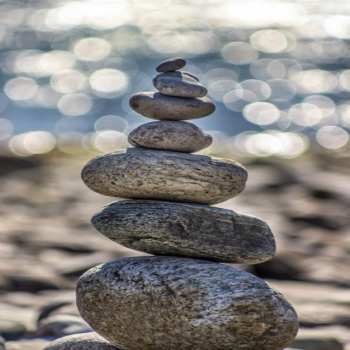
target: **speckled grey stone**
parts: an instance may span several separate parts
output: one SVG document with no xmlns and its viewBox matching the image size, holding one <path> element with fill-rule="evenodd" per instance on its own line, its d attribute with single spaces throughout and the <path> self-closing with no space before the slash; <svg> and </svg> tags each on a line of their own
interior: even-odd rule
<svg viewBox="0 0 350 350">
<path fill-rule="evenodd" d="M 272 258 L 275 252 L 275 243 L 273 235 L 265 222 L 256 217 L 214 207 L 196 204 L 146 200 L 129 200 L 109 204 L 91 218 L 92 224 L 97 230 L 112 240 L 126 247 L 151 254 L 196 258 L 221 262 L 255 264 L 264 262 Z"/>
<path fill-rule="evenodd" d="M 96 333 L 92 332 L 90 333 L 76 334 L 57 339 L 44 348 L 43 350 L 118 350 L 118 348 L 111 344 L 105 339 Z"/>
<path fill-rule="evenodd" d="M 206 117 L 214 112 L 216 107 L 213 101 L 207 97 L 198 98 L 194 99 L 173 97 L 164 95 L 158 92 L 141 92 L 132 96 L 129 102 L 131 108 L 138 113 L 148 118 L 158 120 L 188 120 Z"/>
<path fill-rule="evenodd" d="M 281 350 L 291 343 L 296 334 L 298 326 L 297 316 L 293 308 L 282 295 L 262 280 L 248 273 L 236 268 L 202 260 L 173 257 L 133 257 L 110 262 L 91 269 L 79 279 L 77 287 L 77 304 L 81 315 L 92 328 L 116 346 L 127 350 L 163 350 L 167 349 L 196 350 Z"/>
<path fill-rule="evenodd" d="M 207 89 L 195 79 L 188 74 L 182 74 L 182 72 L 169 72 L 167 73 L 162 73 L 155 76 L 152 81 L 154 86 L 160 93 L 171 96 L 191 98 L 204 97 L 207 93 Z"/>
<path fill-rule="evenodd" d="M 91 190 L 104 195 L 132 199 L 156 199 L 204 204 L 216 204 L 238 195 L 244 188 L 248 173 L 242 165 L 232 160 L 220 158 L 176 152 L 136 148 L 128 148 L 109 153 L 99 155 L 86 164 L 82 171 L 82 179 Z"/>
<path fill-rule="evenodd" d="M 199 151 L 211 145 L 212 141 L 212 137 L 194 124 L 182 121 L 157 121 L 143 124 L 132 131 L 129 135 L 128 140 L 130 144 L 136 147 L 141 147 L 190 153 Z"/>
<path fill-rule="evenodd" d="M 156 71 L 160 73 L 167 72 L 172 72 L 178 70 L 182 68 L 186 65 L 186 60 L 182 58 L 178 57 L 174 57 L 176 58 L 171 58 L 166 60 L 162 62 L 156 67 Z"/>
</svg>

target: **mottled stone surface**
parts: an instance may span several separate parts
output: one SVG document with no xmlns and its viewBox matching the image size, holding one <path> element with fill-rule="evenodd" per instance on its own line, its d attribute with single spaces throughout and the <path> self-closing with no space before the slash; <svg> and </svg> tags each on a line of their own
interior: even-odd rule
<svg viewBox="0 0 350 350">
<path fill-rule="evenodd" d="M 76 334 L 57 339 L 44 348 L 44 350 L 118 350 L 118 348 L 111 344 L 105 339 L 96 333 L 91 331 L 90 333 Z"/>
<path fill-rule="evenodd" d="M 211 145 L 212 141 L 212 137 L 197 126 L 188 122 L 180 121 L 158 121 L 149 123 L 143 124 L 132 131 L 129 135 L 128 140 L 130 144 L 136 147 L 141 147 L 165 150 L 191 153 L 199 151 Z"/>
<path fill-rule="evenodd" d="M 216 107 L 213 101 L 207 97 L 197 98 L 181 98 L 164 95 L 158 92 L 141 92 L 132 96 L 129 102 L 131 108 L 138 113 L 148 118 L 158 120 L 188 120 L 206 117 L 214 112 Z"/>
<path fill-rule="evenodd" d="M 214 204 L 222 202 L 239 194 L 244 188 L 248 173 L 242 165 L 232 160 L 220 158 L 176 152 L 136 148 L 128 148 L 109 153 L 99 155 L 86 164 L 82 171 L 82 178 L 85 184 L 92 190 L 103 195 L 134 199 L 156 199 L 204 204 Z"/>
<path fill-rule="evenodd" d="M 182 68 L 186 65 L 186 60 L 182 58 L 178 57 L 174 57 L 176 58 L 171 58 L 166 60 L 162 62 L 156 67 L 156 71 L 160 73 L 168 72 L 172 72 L 178 70 Z"/>
<path fill-rule="evenodd" d="M 275 243 L 273 235 L 265 222 L 256 217 L 214 207 L 195 204 L 145 200 L 132 200 L 112 203 L 103 208 L 91 218 L 92 224 L 97 230 L 112 240 L 129 248 L 152 254 L 177 256 L 195 258 L 222 262 L 255 264 L 263 262 L 272 258 L 275 252 Z"/>
<path fill-rule="evenodd" d="M 77 287 L 77 304 L 82 317 L 90 324 L 93 329 L 118 347 L 131 350 L 159 350 L 170 349 L 193 350 L 211 350 L 215 349 L 226 350 L 280 350 L 290 344 L 296 334 L 298 326 L 297 317 L 293 308 L 282 295 L 271 287 L 264 281 L 248 273 L 236 268 L 202 260 L 173 257 L 139 257 L 121 259 L 92 268 L 79 279 Z"/>
<path fill-rule="evenodd" d="M 162 73 L 155 76 L 152 81 L 154 86 L 160 93 L 171 96 L 191 98 L 204 97 L 207 93 L 207 89 L 200 83 L 189 74 L 184 74 L 181 72 L 169 72 L 167 73 Z"/>
</svg>

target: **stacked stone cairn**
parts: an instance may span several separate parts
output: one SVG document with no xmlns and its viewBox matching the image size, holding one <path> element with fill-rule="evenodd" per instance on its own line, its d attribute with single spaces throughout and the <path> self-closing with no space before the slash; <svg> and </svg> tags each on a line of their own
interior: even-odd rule
<svg viewBox="0 0 350 350">
<path fill-rule="evenodd" d="M 288 346 L 297 334 L 298 324 L 296 312 L 282 295 L 261 279 L 239 269 L 219 263 L 257 264 L 271 259 L 275 251 L 275 239 L 266 223 L 258 218 L 211 206 L 236 196 L 243 190 L 247 179 L 247 170 L 236 161 L 190 153 L 197 152 L 211 145 L 212 138 L 198 127 L 185 121 L 204 117 L 214 112 L 216 105 L 206 96 L 207 90 L 193 74 L 178 70 L 187 64 L 181 57 L 163 61 L 156 69 L 159 74 L 154 77 L 153 83 L 158 92 L 144 92 L 133 95 L 129 105 L 137 112 L 156 121 L 141 125 L 130 133 L 128 142 L 135 147 L 99 155 L 86 164 L 82 172 L 83 182 L 94 191 L 104 195 L 131 199 L 111 203 L 92 217 L 92 224 L 97 230 L 113 241 L 131 249 L 156 255 L 126 258 L 100 265 L 89 270 L 80 278 L 77 288 L 77 305 L 82 317 L 99 335 L 82 336 L 76 340 L 59 340 L 48 349 L 69 349 L 182 350 L 279 350 Z M 80 345 L 89 343 L 90 347 Z"/>
</svg>

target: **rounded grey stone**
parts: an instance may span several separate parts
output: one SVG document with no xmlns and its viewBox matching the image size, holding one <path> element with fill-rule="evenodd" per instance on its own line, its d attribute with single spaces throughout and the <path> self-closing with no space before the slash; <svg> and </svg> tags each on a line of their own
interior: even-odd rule
<svg viewBox="0 0 350 350">
<path fill-rule="evenodd" d="M 131 108 L 138 113 L 148 118 L 158 120 L 187 120 L 203 118 L 213 113 L 216 107 L 213 101 L 207 97 L 197 98 L 183 98 L 167 96 L 157 92 L 141 92 L 132 96 L 129 102 Z"/>
<path fill-rule="evenodd" d="M 257 277 L 236 268 L 202 260 L 173 257 L 136 257 L 122 259 L 97 266 L 91 269 L 80 278 L 77 285 L 77 304 L 81 315 L 92 328 L 116 346 L 127 350 L 159 350 L 170 349 L 193 350 L 250 350 L 254 349 L 265 350 L 281 350 L 291 343 L 296 334 L 298 326 L 297 316 L 294 309 L 279 292 Z"/>
<path fill-rule="evenodd" d="M 162 62 L 156 67 L 156 71 L 160 73 L 167 72 L 172 72 L 178 70 L 182 68 L 186 65 L 186 60 L 182 58 L 178 57 L 174 57 L 176 58 L 171 58 L 166 60 Z"/>
<path fill-rule="evenodd" d="M 184 74 L 181 72 L 170 72 L 166 73 L 162 73 L 155 76 L 152 81 L 155 88 L 161 93 L 166 95 L 179 97 L 194 98 L 201 97 L 205 96 L 208 92 L 206 88 L 189 74 Z"/>
<path fill-rule="evenodd" d="M 211 145 L 212 141 L 212 137 L 197 126 L 193 124 L 182 121 L 157 121 L 143 124 L 132 131 L 129 135 L 128 140 L 130 144 L 136 147 L 141 147 L 165 150 L 191 153 L 199 151 Z"/>
<path fill-rule="evenodd" d="M 244 188 L 247 177 L 247 171 L 242 165 L 232 160 L 201 155 L 137 148 L 128 148 L 109 153 L 99 155 L 86 164 L 82 171 L 82 179 L 91 190 L 104 195 L 132 199 L 155 199 L 206 204 L 215 204 L 229 199 L 239 194 Z"/>
<path fill-rule="evenodd" d="M 253 216 L 242 214 L 229 210 L 197 204 L 144 200 L 128 200 L 109 204 L 93 216 L 91 222 L 97 230 L 113 241 L 132 249 L 152 254 L 196 258 L 221 262 L 255 264 L 261 263 L 272 258 L 275 252 L 275 243 L 274 238 L 267 224 L 259 218 Z"/>
<path fill-rule="evenodd" d="M 42 350 L 103 350 L 118 350 L 118 348 L 111 344 L 105 339 L 96 333 L 91 331 L 90 333 L 76 334 L 60 338 L 52 342 Z"/>
</svg>

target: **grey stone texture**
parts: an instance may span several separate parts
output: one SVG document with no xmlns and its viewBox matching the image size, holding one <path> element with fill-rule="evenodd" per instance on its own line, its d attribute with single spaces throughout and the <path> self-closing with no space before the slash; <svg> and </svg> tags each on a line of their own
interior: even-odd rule
<svg viewBox="0 0 350 350">
<path fill-rule="evenodd" d="M 298 323 L 295 311 L 282 295 L 262 280 L 248 273 L 236 268 L 202 260 L 173 257 L 138 257 L 122 259 L 97 266 L 88 271 L 79 279 L 77 287 L 77 303 L 81 316 L 90 324 L 93 329 L 119 348 L 131 350 L 159 350 L 170 349 L 193 350 L 256 350 L 281 350 L 290 344 L 297 333 Z"/>
<path fill-rule="evenodd" d="M 200 83 L 189 74 L 184 74 L 181 72 L 168 72 L 166 73 L 162 73 L 155 76 L 152 81 L 154 86 L 160 93 L 171 96 L 191 98 L 204 97 L 207 93 L 207 89 Z"/>
<path fill-rule="evenodd" d="M 82 170 L 82 178 L 85 184 L 93 191 L 108 196 L 133 199 L 155 199 L 203 204 L 216 204 L 229 199 L 239 194 L 244 188 L 247 177 L 247 170 L 240 164 L 232 160 L 207 156 L 175 152 L 136 148 L 128 148 L 109 153 L 99 155 L 88 162 Z"/>
<path fill-rule="evenodd" d="M 148 118 L 158 120 L 187 120 L 203 118 L 213 113 L 216 107 L 213 101 L 207 97 L 197 98 L 181 98 L 164 95 L 158 92 L 141 92 L 132 96 L 129 102 L 131 108 L 138 113 Z"/>
<path fill-rule="evenodd" d="M 189 72 L 183 71 L 181 71 L 182 74 L 187 75 L 193 78 L 199 82 L 199 78 L 195 75 Z"/>
<path fill-rule="evenodd" d="M 118 348 L 111 344 L 105 339 L 96 333 L 91 331 L 90 333 L 76 334 L 57 339 L 44 348 L 44 350 L 119 350 Z"/>
<path fill-rule="evenodd" d="M 108 204 L 92 217 L 92 224 L 97 230 L 113 241 L 132 249 L 156 255 L 165 255 L 204 259 L 218 262 L 256 264 L 266 261 L 272 258 L 275 252 L 275 243 L 274 238 L 267 224 L 259 218 L 224 209 L 196 204 L 146 200 L 128 200 Z"/>
<path fill-rule="evenodd" d="M 130 144 L 136 147 L 140 147 L 165 150 L 191 153 L 199 151 L 211 145 L 212 141 L 212 137 L 197 126 L 188 122 L 180 121 L 157 121 L 143 124 L 132 131 L 129 135 L 128 140 Z"/>
<path fill-rule="evenodd" d="M 168 72 L 172 72 L 178 70 L 182 68 L 186 65 L 186 60 L 182 58 L 178 57 L 174 57 L 176 58 L 171 58 L 166 60 L 162 62 L 156 67 L 156 71 L 160 73 Z"/>
</svg>

